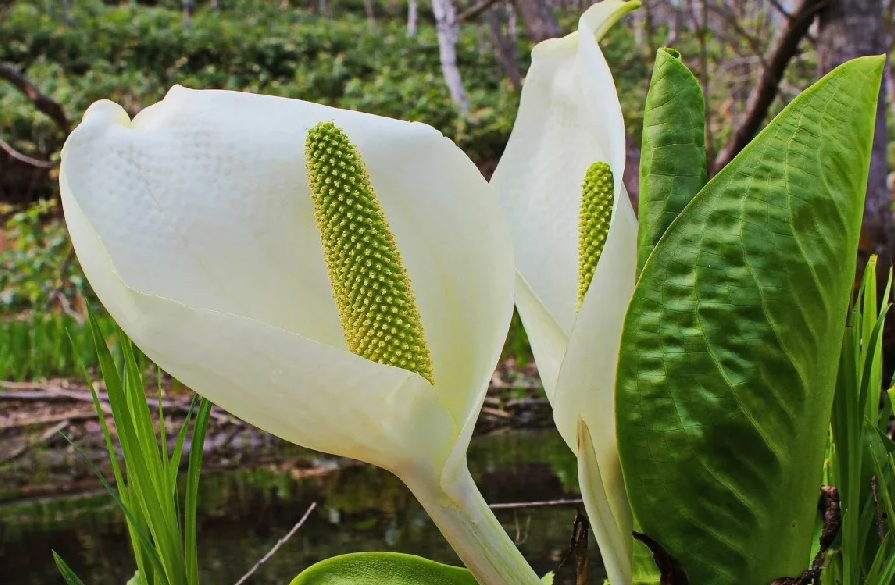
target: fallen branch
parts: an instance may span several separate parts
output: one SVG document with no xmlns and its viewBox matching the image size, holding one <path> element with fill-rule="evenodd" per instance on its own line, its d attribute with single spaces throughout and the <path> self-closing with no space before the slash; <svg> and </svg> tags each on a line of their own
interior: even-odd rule
<svg viewBox="0 0 895 585">
<path fill-rule="evenodd" d="M 312 511 L 316 508 L 317 503 L 313 502 L 302 517 L 285 536 L 280 539 L 268 553 L 255 563 L 249 571 L 239 579 L 235 585 L 241 585 L 254 574 L 259 567 L 273 556 L 301 527 L 307 521 Z"/>
<path fill-rule="evenodd" d="M 17 447 L 0 459 L 0 464 L 5 464 L 19 457 L 29 449 L 45 442 L 63 430 L 72 421 L 65 419 L 45 431 L 38 437 L 36 441 L 22 444 Z"/>
<path fill-rule="evenodd" d="M 0 512 L 4 512 L 8 516 L 10 510 L 17 508 L 25 508 L 34 506 L 47 505 L 59 502 L 66 502 L 93 498 L 104 495 L 108 495 L 108 491 L 104 487 L 100 487 L 63 493 L 46 495 L 25 495 L 5 500 L 0 503 Z M 112 501 L 108 505 L 109 509 L 118 509 Z M 114 478 L 111 478 L 111 482 L 114 483 Z"/>
<path fill-rule="evenodd" d="M 54 384 L 28 383 L 22 383 L 1 381 L 0 389 L 6 389 L 8 392 L 0 392 L 0 401 L 43 401 L 70 400 L 88 402 L 92 402 L 92 396 L 89 391 L 81 390 L 69 390 Z M 160 401 L 147 396 L 146 400 L 150 408 L 157 411 L 160 407 L 167 413 L 175 412 L 181 414 L 186 414 L 190 409 L 190 404 L 186 402 L 178 402 L 167 400 Z M 239 424 L 239 421 L 217 406 L 213 406 L 210 416 L 218 422 Z M 98 395 L 101 405 L 105 406 L 109 403 L 108 395 L 98 391 Z"/>
<path fill-rule="evenodd" d="M 801 0 L 789 17 L 785 26 L 775 40 L 763 59 L 764 65 L 758 83 L 754 86 L 747 101 L 746 112 L 742 122 L 714 160 L 713 169 L 716 173 L 725 166 L 756 136 L 772 105 L 777 96 L 781 80 L 789 63 L 797 53 L 799 43 L 807 34 L 817 12 L 831 0 Z"/>
<path fill-rule="evenodd" d="M 502 410 L 497 409 L 484 406 L 481 410 L 482 414 L 496 418 L 506 419 L 512 417 L 512 415 Z"/>
<path fill-rule="evenodd" d="M 49 117 L 63 133 L 68 134 L 71 128 L 66 115 L 63 109 L 56 101 L 42 93 L 20 72 L 10 65 L 5 63 L 0 63 L 0 78 L 10 82 L 14 86 L 21 92 L 34 104 L 37 109 Z"/>
<path fill-rule="evenodd" d="M 96 412 L 92 409 L 80 411 L 69 412 L 62 414 L 32 417 L 22 417 L 17 419 L 7 420 L 0 419 L 0 430 L 5 430 L 63 422 L 72 422 L 96 417 Z M 110 409 L 105 413 L 111 414 Z"/>
</svg>

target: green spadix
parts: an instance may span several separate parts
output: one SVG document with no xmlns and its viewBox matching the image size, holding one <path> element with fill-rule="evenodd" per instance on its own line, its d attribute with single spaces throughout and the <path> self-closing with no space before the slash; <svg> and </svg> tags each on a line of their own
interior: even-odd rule
<svg viewBox="0 0 895 585">
<path fill-rule="evenodd" d="M 332 122 L 323 122 L 309 130 L 305 148 L 307 174 L 331 283 L 342 329 L 350 351 L 377 363 L 399 367 L 416 373 L 434 384 L 432 361 L 410 281 L 395 240 L 359 153 L 343 131 Z"/>
<path fill-rule="evenodd" d="M 577 308 L 580 309 L 588 290 L 607 238 L 614 199 L 614 179 L 608 163 L 597 162 L 591 165 L 586 172 L 582 187 L 579 221 L 578 269 L 579 279 L 577 302 Z"/>
</svg>

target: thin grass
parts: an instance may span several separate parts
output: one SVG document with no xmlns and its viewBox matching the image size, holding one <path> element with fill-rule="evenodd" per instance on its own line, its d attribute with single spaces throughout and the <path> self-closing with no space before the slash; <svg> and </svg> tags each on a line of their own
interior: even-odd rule
<svg viewBox="0 0 895 585">
<path fill-rule="evenodd" d="M 28 316 L 0 319 L 0 380 L 22 382 L 61 377 L 74 377 L 79 375 L 82 367 L 92 370 L 99 366 L 98 356 L 94 348 L 94 334 L 89 323 L 83 323 L 71 315 L 44 314 L 34 313 Z M 108 316 L 98 318 L 99 327 L 116 361 L 121 359 L 117 326 Z M 138 363 L 144 370 L 150 362 L 139 352 Z"/>
<path fill-rule="evenodd" d="M 137 570 L 133 583 L 141 585 L 198 585 L 199 580 L 196 537 L 196 505 L 204 442 L 211 406 L 209 401 L 195 399 L 170 451 L 162 411 L 157 432 L 147 403 L 140 360 L 132 344 L 121 331 L 116 331 L 120 354 L 118 360 L 106 344 L 107 337 L 99 321 L 91 315 L 88 325 L 96 348 L 96 362 L 102 371 L 119 445 L 123 456 L 123 468 L 120 463 L 112 436 L 100 406 L 98 396 L 83 364 L 81 370 L 89 384 L 101 426 L 117 489 L 112 487 L 92 464 L 94 469 L 125 516 Z M 186 439 L 192 421 L 192 439 L 188 460 L 182 516 L 178 488 L 179 471 Z M 81 584 L 63 561 L 58 558 L 57 565 L 69 585 Z"/>
<path fill-rule="evenodd" d="M 878 299 L 876 271 L 877 261 L 873 256 L 867 266 L 844 334 L 836 393 L 833 407 L 826 483 L 838 489 L 841 511 L 841 526 L 838 542 L 830 552 L 823 581 L 851 585 L 890 585 L 895 572 L 895 510 L 892 505 L 895 500 L 895 445 L 887 434 L 892 410 L 891 389 L 883 394 L 882 353 L 882 333 L 889 308 L 892 283 L 891 271 L 884 294 Z"/>
</svg>

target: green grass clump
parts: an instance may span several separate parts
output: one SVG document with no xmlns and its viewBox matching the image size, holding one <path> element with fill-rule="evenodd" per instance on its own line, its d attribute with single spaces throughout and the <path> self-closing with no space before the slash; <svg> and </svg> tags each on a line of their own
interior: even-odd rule
<svg viewBox="0 0 895 585">
<path fill-rule="evenodd" d="M 891 276 L 881 299 L 878 295 L 876 270 L 878 261 L 874 256 L 867 265 L 856 302 L 851 311 L 843 342 L 839 375 L 834 402 L 825 483 L 837 487 L 840 502 L 841 528 L 826 555 L 823 581 L 845 585 L 889 585 L 895 578 L 895 447 L 890 434 L 893 387 L 883 394 L 882 333 L 890 306 Z M 818 534 L 822 527 L 819 519 Z"/>
<path fill-rule="evenodd" d="M 118 441 L 124 459 L 122 468 L 95 389 L 91 383 L 94 403 L 101 425 L 117 488 L 113 487 L 95 470 L 126 517 L 137 573 L 130 583 L 137 585 L 199 585 L 199 574 L 197 558 L 196 517 L 198 486 L 205 435 L 212 403 L 201 399 L 194 421 L 189 414 L 176 438 L 173 450 L 169 450 L 163 411 L 159 415 L 159 428 L 156 432 L 144 392 L 144 379 L 132 345 L 120 331 L 122 357 L 118 364 L 104 344 L 105 336 L 96 319 L 91 319 L 90 325 L 111 408 Z M 178 478 L 185 441 L 192 421 L 193 431 L 189 452 L 184 494 L 178 493 Z M 69 585 L 84 585 L 61 558 L 54 552 L 54 558 L 61 573 Z"/>
<path fill-rule="evenodd" d="M 0 380 L 21 382 L 58 377 L 71 377 L 77 375 L 81 365 L 94 370 L 99 364 L 96 355 L 91 330 L 88 326 L 75 317 L 65 314 L 44 314 L 33 312 L 22 316 L 13 316 L 0 320 Z M 110 344 L 116 356 L 121 356 L 120 335 L 112 320 L 108 316 L 102 315 L 97 318 L 97 323 L 106 343 Z M 141 353 L 136 358 L 144 367 L 149 363 Z"/>
</svg>

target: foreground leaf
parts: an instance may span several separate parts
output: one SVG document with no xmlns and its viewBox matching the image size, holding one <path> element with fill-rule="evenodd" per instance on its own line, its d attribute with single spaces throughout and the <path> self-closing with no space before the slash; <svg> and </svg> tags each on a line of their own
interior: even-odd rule
<svg viewBox="0 0 895 585">
<path fill-rule="evenodd" d="M 420 557 L 398 553 L 353 553 L 338 556 L 319 562 L 305 570 L 292 581 L 290 585 L 477 585 L 477 581 L 468 570 L 439 563 Z"/>
<path fill-rule="evenodd" d="M 670 224 L 707 182 L 707 170 L 704 137 L 704 100 L 700 84 L 682 61 L 677 51 L 663 48 L 658 51 L 645 106 L 640 167 L 640 179 L 638 251 L 638 273 L 640 272 L 653 249 Z"/>
<path fill-rule="evenodd" d="M 855 268 L 855 259 L 883 58 L 867 57 L 844 64 L 797 98 L 729 165 L 705 187 L 666 232 L 645 265 L 627 314 L 618 369 L 616 413 L 621 461 L 634 514 L 643 531 L 679 560 L 691 583 L 702 585 L 763 585 L 779 577 L 799 575 L 808 565 L 824 453 L 845 317 Z"/>
<path fill-rule="evenodd" d="M 68 585 L 84 585 L 83 583 L 59 555 L 53 550 L 53 557 L 59 571 Z"/>
</svg>

